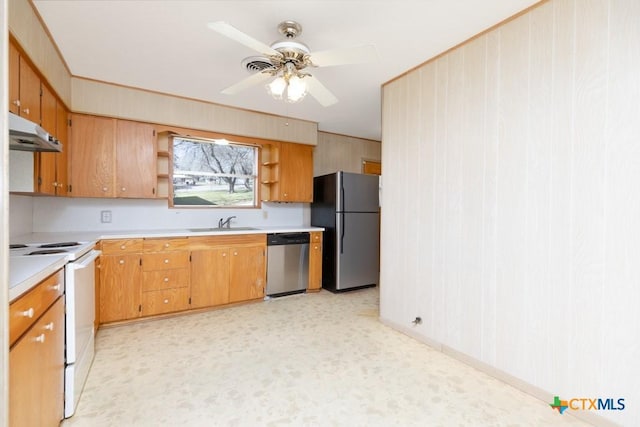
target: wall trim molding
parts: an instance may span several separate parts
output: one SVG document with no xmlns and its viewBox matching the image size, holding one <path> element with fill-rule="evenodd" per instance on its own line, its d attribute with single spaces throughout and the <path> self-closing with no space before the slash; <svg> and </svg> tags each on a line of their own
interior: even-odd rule
<svg viewBox="0 0 640 427">
<path fill-rule="evenodd" d="M 525 393 L 545 403 L 551 402 L 554 398 L 554 394 L 539 388 L 501 370 L 441 343 L 437 341 L 424 336 L 407 327 L 387 319 L 380 317 L 379 319 L 381 323 L 430 347 L 454 359 L 480 371 Z M 567 415 L 588 423 L 595 426 L 602 427 L 621 427 L 621 425 L 613 422 L 591 412 L 579 411 L 581 412 L 567 412 L 562 415 Z"/>
</svg>

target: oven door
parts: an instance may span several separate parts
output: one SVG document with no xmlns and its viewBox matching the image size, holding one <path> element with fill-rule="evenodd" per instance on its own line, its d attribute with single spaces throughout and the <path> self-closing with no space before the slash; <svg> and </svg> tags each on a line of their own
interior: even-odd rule
<svg viewBox="0 0 640 427">
<path fill-rule="evenodd" d="M 73 364 L 85 350 L 88 343 L 92 341 L 94 333 L 95 309 L 95 261 L 101 252 L 96 250 L 92 250 L 76 261 L 68 263 L 65 268 L 65 282 L 66 292 L 65 296 L 66 308 L 66 365 Z"/>
</svg>

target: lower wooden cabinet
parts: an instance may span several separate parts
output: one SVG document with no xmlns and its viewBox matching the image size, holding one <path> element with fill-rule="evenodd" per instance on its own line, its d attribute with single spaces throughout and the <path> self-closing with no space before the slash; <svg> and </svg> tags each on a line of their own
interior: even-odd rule
<svg viewBox="0 0 640 427">
<path fill-rule="evenodd" d="M 266 247 L 258 246 L 250 247 L 235 247 L 231 249 L 229 268 L 229 302 L 237 302 L 263 298 L 265 293 L 266 271 Z"/>
<path fill-rule="evenodd" d="M 114 239 L 112 240 L 101 240 L 100 245 L 102 253 L 100 260 L 99 289 L 95 292 L 99 299 L 98 305 L 100 323 L 105 323 L 136 318 L 140 316 L 141 309 L 140 294 L 141 288 L 143 239 Z"/>
<path fill-rule="evenodd" d="M 190 264 L 190 257 L 187 238 L 169 238 L 165 239 L 145 239 L 143 246 L 144 250 L 142 261 L 143 276 L 142 284 L 141 316 L 148 316 L 186 310 L 189 308 Z"/>
<path fill-rule="evenodd" d="M 59 297 L 56 301 L 10 349 L 9 358 L 9 425 L 13 427 L 50 426 L 58 426 L 63 417 L 64 399 L 64 297 Z"/>
<path fill-rule="evenodd" d="M 220 247 L 222 248 L 204 249 L 195 250 L 191 252 L 191 308 L 198 308 L 221 305 L 229 303 L 229 259 L 230 247 Z"/>
<path fill-rule="evenodd" d="M 101 324 L 192 309 L 216 306 L 263 298 L 266 284 L 266 234 L 252 234 L 248 235 L 207 236 L 186 238 L 111 240 L 103 240 L 100 245 L 103 252 L 100 263 L 99 296 L 99 316 Z"/>
<path fill-rule="evenodd" d="M 132 319 L 140 316 L 140 290 L 142 274 L 141 253 L 114 255 L 102 255 L 100 262 L 100 288 L 98 293 L 100 300 L 99 305 L 100 309 L 99 316 L 101 323 Z"/>
<path fill-rule="evenodd" d="M 319 291 L 322 287 L 322 232 L 311 232 L 310 237 L 309 264 L 309 279 L 307 290 L 312 292 Z"/>
</svg>

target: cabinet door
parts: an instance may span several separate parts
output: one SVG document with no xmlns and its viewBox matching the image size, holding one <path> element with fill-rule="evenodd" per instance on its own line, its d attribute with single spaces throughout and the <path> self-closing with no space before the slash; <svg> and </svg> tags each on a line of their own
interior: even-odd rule
<svg viewBox="0 0 640 427">
<path fill-rule="evenodd" d="M 20 72 L 19 84 L 20 102 L 20 108 L 19 115 L 24 117 L 36 123 L 40 124 L 41 120 L 40 97 L 41 93 L 40 80 L 34 69 L 27 63 L 23 56 L 20 56 Z"/>
<path fill-rule="evenodd" d="M 45 152 L 41 153 L 37 153 L 38 159 L 37 166 L 38 184 L 37 188 L 39 193 L 44 194 L 55 195 L 57 190 L 56 171 L 56 161 L 60 153 L 54 153 Z M 57 103 L 54 94 L 44 84 L 42 87 L 41 109 L 42 115 L 42 127 L 52 135 L 57 136 L 57 128 L 56 111 Z"/>
<path fill-rule="evenodd" d="M 42 404 L 40 412 L 41 426 L 58 426 L 60 421 L 63 417 L 64 397 L 64 384 L 65 344 L 64 314 L 65 310 L 64 299 L 60 298 L 40 320 L 40 330 L 45 336 L 41 364 L 44 370 L 42 375 L 41 398 Z"/>
<path fill-rule="evenodd" d="M 10 368 L 9 373 L 10 421 L 9 425 L 17 427 L 42 426 L 58 426 L 63 416 L 64 366 L 64 299 L 60 297 L 55 304 L 37 321 L 15 345 L 10 352 L 9 358 Z"/>
<path fill-rule="evenodd" d="M 63 152 L 54 154 L 56 157 L 56 180 L 57 184 L 56 195 L 60 196 L 64 196 L 68 195 L 68 186 L 69 182 L 68 177 L 68 158 L 70 150 L 70 147 L 68 135 L 68 111 L 61 102 L 56 102 L 56 136 L 63 146 Z"/>
<path fill-rule="evenodd" d="M 19 115 L 20 111 L 20 81 L 19 83 L 20 75 L 20 56 L 19 52 L 13 43 L 9 43 L 9 55 L 8 59 L 9 71 L 9 111 Z"/>
<path fill-rule="evenodd" d="M 100 321 L 104 323 L 115 321 L 136 318 L 140 315 L 140 288 L 142 268 L 140 264 L 142 257 L 138 254 L 129 254 L 127 255 L 102 255 L 100 262 L 101 269 L 100 280 Z"/>
<path fill-rule="evenodd" d="M 115 151 L 115 119 L 73 114 L 71 124 L 71 148 L 70 152 L 71 172 L 71 195 L 75 197 L 115 197 L 114 179 Z"/>
<path fill-rule="evenodd" d="M 191 308 L 198 308 L 226 304 L 229 302 L 229 272 L 230 248 L 216 248 L 214 249 L 191 251 Z"/>
<path fill-rule="evenodd" d="M 280 148 L 279 201 L 302 202 L 312 202 L 313 196 L 313 147 L 308 145 L 291 143 L 281 143 Z"/>
<path fill-rule="evenodd" d="M 250 246 L 248 247 L 234 247 L 230 248 L 230 264 L 229 297 L 229 302 L 236 302 L 250 300 L 264 297 L 264 287 L 266 279 L 265 246 Z"/>
<path fill-rule="evenodd" d="M 118 120 L 116 138 L 117 143 L 116 154 L 116 177 L 117 183 L 116 196 L 126 198 L 155 198 L 155 192 L 157 176 L 156 166 L 157 162 L 155 128 L 150 124 Z"/>
<path fill-rule="evenodd" d="M 313 291 L 320 290 L 322 286 L 322 246 L 321 233 L 311 233 L 311 239 L 309 255 L 309 280 L 307 289 Z"/>
</svg>

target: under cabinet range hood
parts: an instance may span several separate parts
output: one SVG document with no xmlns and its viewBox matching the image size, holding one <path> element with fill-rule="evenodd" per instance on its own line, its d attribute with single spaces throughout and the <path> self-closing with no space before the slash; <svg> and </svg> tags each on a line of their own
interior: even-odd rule
<svg viewBox="0 0 640 427">
<path fill-rule="evenodd" d="M 9 129 L 10 149 L 13 150 L 37 152 L 62 152 L 62 145 L 57 139 L 52 136 L 40 126 L 35 123 L 28 120 L 13 113 L 9 112 Z"/>
</svg>

